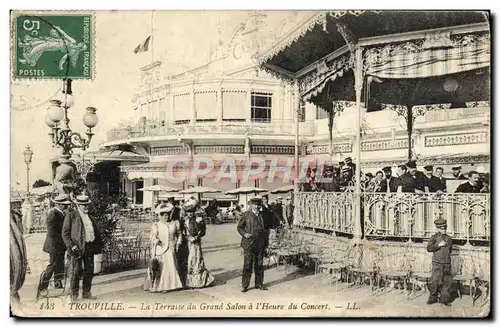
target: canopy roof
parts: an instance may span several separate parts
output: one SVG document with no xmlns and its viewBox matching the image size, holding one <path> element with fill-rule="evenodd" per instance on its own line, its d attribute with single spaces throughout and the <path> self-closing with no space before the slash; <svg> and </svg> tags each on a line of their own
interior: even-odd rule
<svg viewBox="0 0 500 327">
<path fill-rule="evenodd" d="M 389 36 L 397 34 L 457 26 L 475 24 L 488 24 L 489 18 L 488 11 L 371 11 L 349 10 L 351 11 L 325 11 L 316 13 L 260 56 L 259 63 L 264 67 L 277 67 L 271 71 L 281 70 L 282 75 L 294 75 L 298 73 L 309 65 L 346 46 L 346 41 L 338 29 L 337 22 L 348 27 L 357 39 L 367 44 L 377 44 L 377 37 Z"/>
<path fill-rule="evenodd" d="M 328 111 L 332 109 L 336 100 L 355 101 L 354 78 L 354 52 L 357 45 L 363 49 L 361 57 L 363 68 L 363 90 L 362 99 L 369 111 L 381 109 L 383 104 L 411 106 L 444 103 L 450 103 L 456 107 L 464 107 L 463 102 L 478 101 L 488 101 L 490 97 L 490 38 L 487 12 L 443 11 L 336 11 L 317 13 L 259 58 L 260 67 L 279 78 L 298 82 L 299 92 L 303 100 L 312 102 Z M 451 89 L 445 83 L 456 84 Z"/>
</svg>

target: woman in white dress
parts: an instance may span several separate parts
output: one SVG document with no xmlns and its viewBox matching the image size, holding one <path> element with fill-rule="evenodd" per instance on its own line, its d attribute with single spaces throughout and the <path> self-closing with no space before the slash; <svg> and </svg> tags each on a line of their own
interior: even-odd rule
<svg viewBox="0 0 500 327">
<path fill-rule="evenodd" d="M 151 259 L 155 258 L 159 261 L 157 267 L 149 267 L 145 277 L 144 290 L 152 292 L 164 292 L 183 288 L 181 280 L 178 273 L 178 266 L 175 254 L 176 250 L 179 245 L 180 226 L 178 221 L 172 221 L 173 207 L 169 202 L 163 207 L 159 208 L 158 212 L 159 216 L 159 220 L 153 224 L 150 235 L 151 248 Z"/>
</svg>

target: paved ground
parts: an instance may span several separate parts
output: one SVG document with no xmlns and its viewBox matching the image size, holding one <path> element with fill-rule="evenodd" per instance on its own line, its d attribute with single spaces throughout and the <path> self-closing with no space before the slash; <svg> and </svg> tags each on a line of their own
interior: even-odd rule
<svg viewBox="0 0 500 327">
<path fill-rule="evenodd" d="M 366 317 L 409 316 L 442 316 L 469 317 L 486 316 L 487 307 L 472 306 L 469 296 L 454 301 L 450 308 L 439 304 L 426 305 L 426 294 L 410 301 L 399 290 L 380 295 L 372 294 L 368 287 L 356 289 L 346 289 L 344 284 L 332 285 L 329 279 L 293 268 L 276 267 L 266 270 L 265 279 L 268 291 L 257 290 L 253 289 L 246 293 L 240 293 L 242 254 L 234 224 L 223 225 L 210 225 L 204 240 L 204 251 L 207 266 L 216 277 L 217 282 L 215 286 L 198 290 L 186 290 L 161 294 L 145 292 L 142 287 L 145 271 L 144 269 L 94 277 L 93 292 L 99 299 L 94 302 L 81 302 L 87 305 L 76 308 L 55 299 L 53 310 L 45 308 L 40 310 L 41 302 L 35 305 L 33 301 L 36 289 L 38 274 L 30 274 L 20 292 L 26 314 L 46 315 L 129 316 L 304 316 Z M 41 256 L 40 246 L 44 236 L 35 236 L 28 240 L 30 257 Z M 102 303 L 108 303 L 108 308 L 89 306 Z M 115 310 L 107 310 L 113 303 Z"/>
</svg>

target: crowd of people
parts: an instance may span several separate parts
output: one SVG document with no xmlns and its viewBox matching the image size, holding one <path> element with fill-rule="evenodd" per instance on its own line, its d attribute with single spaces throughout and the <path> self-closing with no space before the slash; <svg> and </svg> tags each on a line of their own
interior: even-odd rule
<svg viewBox="0 0 500 327">
<path fill-rule="evenodd" d="M 444 177 L 444 171 L 443 167 L 435 167 L 432 165 L 427 165 L 423 167 L 423 171 L 418 170 L 415 161 L 411 160 L 406 163 L 394 168 L 389 166 L 385 167 L 378 171 L 374 175 L 371 173 L 361 174 L 360 184 L 363 192 L 388 193 L 402 192 L 409 193 L 489 193 L 489 174 L 472 170 L 464 174 L 460 165 L 456 165 L 452 167 L 452 177 L 448 178 Z M 306 182 L 300 184 L 300 191 L 307 191 L 342 192 L 354 191 L 356 166 L 352 161 L 352 158 L 348 157 L 336 167 L 330 165 L 325 167 L 322 174 L 322 178 L 318 178 L 317 169 L 309 169 Z M 447 180 L 463 180 L 464 182 L 454 189 L 448 189 Z"/>
</svg>

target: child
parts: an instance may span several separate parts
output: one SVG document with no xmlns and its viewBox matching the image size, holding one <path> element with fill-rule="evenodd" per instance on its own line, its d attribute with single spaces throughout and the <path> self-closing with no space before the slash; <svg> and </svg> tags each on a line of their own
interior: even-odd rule
<svg viewBox="0 0 500 327">
<path fill-rule="evenodd" d="M 430 295 L 427 304 L 433 304 L 438 302 L 438 293 L 439 295 L 439 302 L 447 306 L 451 306 L 450 292 L 452 283 L 451 264 L 452 238 L 446 234 L 447 224 L 445 219 L 441 218 L 433 221 L 439 231 L 428 240 L 427 251 L 433 253 L 432 262 L 432 271 L 430 287 Z"/>
</svg>

